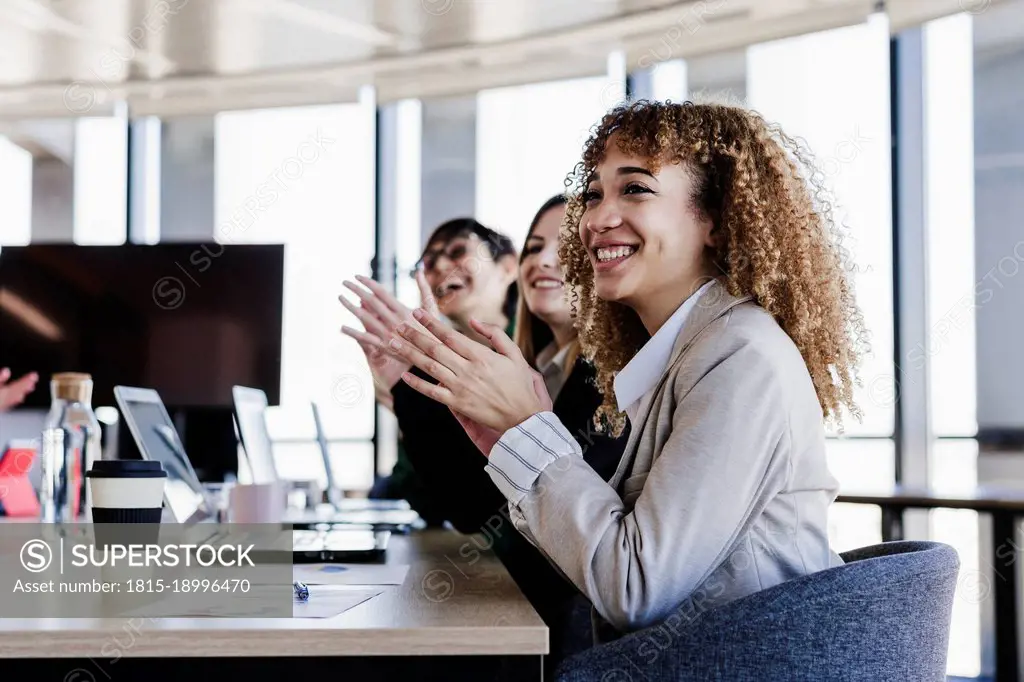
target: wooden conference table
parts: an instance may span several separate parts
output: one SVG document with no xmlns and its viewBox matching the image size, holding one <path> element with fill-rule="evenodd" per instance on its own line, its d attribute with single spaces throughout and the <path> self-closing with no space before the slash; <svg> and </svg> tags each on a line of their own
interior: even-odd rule
<svg viewBox="0 0 1024 682">
<path fill-rule="evenodd" d="M 492 552 L 479 550 L 473 538 L 443 529 L 391 536 L 386 561 L 411 567 L 402 586 L 388 586 L 383 593 L 331 619 L 259 618 L 199 618 L 129 619 L 0 618 L 0 670 L 11 670 L 16 663 L 28 663 L 36 679 L 62 679 L 68 682 L 103 682 L 121 679 L 203 679 L 209 674 L 263 674 L 282 679 L 313 672 L 330 674 L 333 679 L 541 680 L 543 656 L 548 653 L 548 629 Z"/>
<path fill-rule="evenodd" d="M 881 492 L 845 492 L 837 497 L 837 502 L 880 506 L 882 513 L 882 541 L 900 540 L 903 536 L 903 512 L 908 509 L 966 509 L 991 515 L 993 534 L 990 558 L 982 563 L 982 571 L 989 570 L 992 574 L 979 576 L 984 587 L 991 578 L 991 592 L 994 598 L 995 634 L 996 682 L 1019 682 L 1020 616 L 1018 603 L 1021 593 L 1017 558 L 1021 544 L 1016 538 L 1017 525 L 1024 514 L 1024 490 L 981 487 L 955 493 L 945 493 L 938 491 L 897 487 Z"/>
</svg>

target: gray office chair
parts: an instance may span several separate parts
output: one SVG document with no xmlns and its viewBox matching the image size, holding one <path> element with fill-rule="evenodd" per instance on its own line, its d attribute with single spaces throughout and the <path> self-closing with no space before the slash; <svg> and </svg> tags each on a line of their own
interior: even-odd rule
<svg viewBox="0 0 1024 682">
<path fill-rule="evenodd" d="M 946 680 L 946 662 L 952 606 L 960 560 L 952 547 L 934 542 L 889 542 L 841 554 L 847 564 L 795 579 L 700 614 L 684 607 L 661 625 L 641 630 L 569 658 L 559 667 L 556 678 L 561 682 L 625 682 L 651 680 L 687 680 L 743 682 L 821 682 L 834 680 L 909 681 Z"/>
</svg>

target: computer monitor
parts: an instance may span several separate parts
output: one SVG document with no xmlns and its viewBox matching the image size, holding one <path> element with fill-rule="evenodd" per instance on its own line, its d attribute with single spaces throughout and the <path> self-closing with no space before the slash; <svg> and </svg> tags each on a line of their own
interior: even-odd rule
<svg viewBox="0 0 1024 682">
<path fill-rule="evenodd" d="M 38 244 L 0 249 L 0 360 L 16 377 L 33 370 L 45 381 L 55 372 L 74 371 L 92 374 L 94 406 L 114 405 L 113 386 L 146 386 L 158 390 L 171 415 L 196 416 L 187 430 L 197 429 L 208 413 L 216 412 L 221 429 L 229 432 L 233 384 L 261 387 L 272 405 L 280 401 L 284 250 L 282 245 L 194 243 L 143 245 L 94 246 L 63 244 Z M 27 396 L 24 407 L 49 408 L 50 392 L 40 389 Z M 180 436 L 187 441 L 192 435 L 183 431 Z M 201 447 L 190 448 L 194 458 Z"/>
<path fill-rule="evenodd" d="M 215 506 L 209 499 L 193 468 L 166 409 L 157 391 L 143 388 L 116 386 L 114 390 L 115 399 L 144 459 L 160 462 L 167 473 L 165 492 L 165 503 L 175 522 L 182 523 L 195 521 L 213 517 Z"/>
<path fill-rule="evenodd" d="M 233 386 L 234 415 L 238 431 L 238 436 L 244 451 L 252 482 L 257 484 L 272 483 L 279 479 L 273 456 L 272 443 L 266 426 L 265 413 L 268 406 L 267 395 L 260 389 L 242 386 Z"/>
</svg>

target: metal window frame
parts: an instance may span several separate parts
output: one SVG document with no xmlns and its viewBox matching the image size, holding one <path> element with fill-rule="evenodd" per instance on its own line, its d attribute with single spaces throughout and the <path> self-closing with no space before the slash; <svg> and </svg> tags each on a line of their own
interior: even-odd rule
<svg viewBox="0 0 1024 682">
<path fill-rule="evenodd" d="M 930 368 L 928 294 L 928 258 L 925 149 L 926 123 L 924 88 L 924 47 L 923 28 L 918 27 L 902 31 L 890 40 L 890 90 L 892 155 L 892 279 L 894 326 L 894 347 L 895 413 L 893 438 L 896 446 L 896 484 L 925 488 L 930 483 L 930 462 L 933 436 L 930 413 Z M 914 535 L 928 532 L 926 528 L 915 528 Z"/>
<path fill-rule="evenodd" d="M 375 136 L 375 253 L 371 265 L 371 278 L 379 282 L 389 291 L 394 293 L 397 289 L 397 244 L 398 220 L 397 214 L 398 150 L 398 119 L 397 104 L 385 105 L 376 107 Z M 373 468 L 375 478 L 381 475 L 381 444 L 387 439 L 397 442 L 398 434 L 397 424 L 393 416 L 383 407 L 374 403 Z"/>
</svg>

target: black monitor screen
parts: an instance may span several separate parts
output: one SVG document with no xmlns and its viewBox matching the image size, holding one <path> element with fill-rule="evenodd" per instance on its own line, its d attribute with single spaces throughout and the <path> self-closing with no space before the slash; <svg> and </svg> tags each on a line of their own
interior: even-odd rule
<svg viewBox="0 0 1024 682">
<path fill-rule="evenodd" d="M 54 373 L 68 371 L 91 373 L 94 382 L 93 405 L 114 405 L 113 386 L 122 385 L 157 389 L 166 404 L 176 408 L 231 407 L 233 385 L 257 386 L 265 391 L 271 404 L 279 402 L 281 351 L 284 247 L 280 245 L 231 245 L 182 243 L 178 244 L 108 246 L 44 245 L 0 248 L 0 366 L 9 366 L 15 376 L 31 371 L 39 372 L 41 386 L 28 397 L 26 406 L 49 406 L 48 377 Z"/>
</svg>

